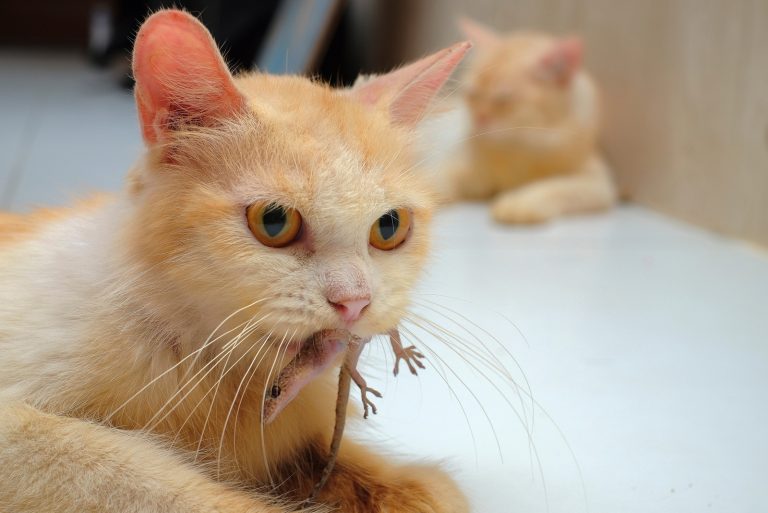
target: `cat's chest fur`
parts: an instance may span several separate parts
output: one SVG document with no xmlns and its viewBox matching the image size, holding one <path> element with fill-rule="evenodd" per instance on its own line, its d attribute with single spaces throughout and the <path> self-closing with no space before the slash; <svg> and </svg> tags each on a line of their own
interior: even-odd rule
<svg viewBox="0 0 768 513">
<path fill-rule="evenodd" d="M 295 450 L 316 436 L 296 415 L 313 419 L 312 425 L 333 426 L 334 378 L 327 372 L 267 429 L 262 426 L 260 405 L 270 386 L 263 377 L 250 373 L 249 360 L 234 354 L 225 362 L 213 348 L 190 358 L 190 352 L 210 333 L 209 324 L 196 313 L 178 311 L 175 319 L 163 316 L 151 306 L 151 288 L 143 278 L 148 270 L 129 266 L 114 249 L 116 234 L 112 225 L 121 215 L 121 206 L 113 203 L 54 221 L 43 227 L 33 227 L 24 238 L 0 247 L 0 401 L 28 403 L 50 413 L 90 419 L 124 429 L 150 431 L 200 461 L 217 461 L 215 472 L 231 476 L 233 472 L 258 482 L 266 478 L 266 467 L 293 455 Z"/>
<path fill-rule="evenodd" d="M 515 188 L 530 182 L 555 175 L 567 174 L 579 168 L 585 160 L 589 158 L 594 150 L 591 134 L 583 133 L 565 127 L 560 129 L 537 132 L 531 131 L 530 136 L 507 140 L 487 140 L 477 138 L 470 141 L 469 152 L 475 169 L 492 182 L 496 190 L 502 190 Z"/>
</svg>

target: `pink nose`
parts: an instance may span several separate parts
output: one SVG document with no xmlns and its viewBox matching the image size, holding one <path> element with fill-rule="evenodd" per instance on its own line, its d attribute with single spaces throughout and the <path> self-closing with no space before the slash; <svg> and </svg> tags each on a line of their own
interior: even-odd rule
<svg viewBox="0 0 768 513">
<path fill-rule="evenodd" d="M 358 320 L 364 308 L 370 304 L 370 298 L 366 297 L 362 298 L 358 298 L 334 302 L 329 300 L 329 302 L 337 311 L 345 322 L 350 323 Z"/>
<path fill-rule="evenodd" d="M 476 114 L 474 120 L 475 118 L 475 123 L 477 127 L 485 127 L 489 125 L 491 120 L 489 115 L 485 114 Z"/>
</svg>

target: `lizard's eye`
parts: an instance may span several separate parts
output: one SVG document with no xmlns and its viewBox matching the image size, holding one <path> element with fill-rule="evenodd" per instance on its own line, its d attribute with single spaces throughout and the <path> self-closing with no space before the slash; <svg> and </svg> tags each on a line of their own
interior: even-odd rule
<svg viewBox="0 0 768 513">
<path fill-rule="evenodd" d="M 409 209 L 403 208 L 397 208 L 387 212 L 378 219 L 371 227 L 369 240 L 371 245 L 378 249 L 387 251 L 395 249 L 404 242 L 411 228 L 411 223 L 412 215 Z"/>
<path fill-rule="evenodd" d="M 259 202 L 251 205 L 245 210 L 249 228 L 258 241 L 266 246 L 276 248 L 286 247 L 298 238 L 302 224 L 302 218 L 298 211 L 292 208 L 285 207 L 269 202 Z"/>
</svg>

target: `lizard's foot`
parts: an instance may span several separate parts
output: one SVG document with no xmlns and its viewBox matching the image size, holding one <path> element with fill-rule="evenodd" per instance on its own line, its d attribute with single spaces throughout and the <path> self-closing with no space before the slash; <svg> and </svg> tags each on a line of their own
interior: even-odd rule
<svg viewBox="0 0 768 513">
<path fill-rule="evenodd" d="M 368 419 L 369 409 L 373 414 L 377 414 L 377 409 L 374 403 L 369 399 L 367 394 L 369 392 L 378 398 L 382 398 L 382 394 L 375 389 L 366 386 L 366 387 L 360 389 L 361 391 L 361 399 L 363 403 L 364 413 L 364 418 Z"/>
<path fill-rule="evenodd" d="M 359 388 L 361 393 L 361 398 L 364 410 L 364 418 L 368 419 L 369 409 L 373 414 L 377 414 L 377 409 L 375 405 L 368 397 L 368 393 L 370 393 L 378 398 L 383 398 L 382 394 L 377 390 L 368 386 L 367 383 L 357 369 L 350 370 L 350 374 L 353 380 Z"/>
<path fill-rule="evenodd" d="M 412 375 L 417 375 L 416 367 L 424 370 L 425 366 L 420 360 L 426 357 L 422 353 L 418 351 L 414 345 L 406 347 L 401 347 L 397 350 L 395 352 L 394 376 L 397 376 L 399 372 L 399 365 L 401 360 L 405 361 Z"/>
<path fill-rule="evenodd" d="M 399 368 L 400 360 L 405 360 L 412 375 L 417 375 L 416 367 L 424 369 L 425 367 L 421 360 L 426 357 L 412 345 L 404 348 L 401 339 L 398 329 L 392 329 L 389 333 L 391 347 L 395 356 L 395 362 L 393 372 L 396 377 L 399 373 Z"/>
</svg>

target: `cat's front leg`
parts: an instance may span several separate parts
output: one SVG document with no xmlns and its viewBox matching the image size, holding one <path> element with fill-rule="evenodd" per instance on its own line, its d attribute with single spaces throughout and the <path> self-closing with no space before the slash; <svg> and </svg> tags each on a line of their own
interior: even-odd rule
<svg viewBox="0 0 768 513">
<path fill-rule="evenodd" d="M 436 465 L 398 465 L 354 442 L 345 438 L 342 444 L 339 458 L 329 479 L 317 497 L 317 502 L 337 508 L 340 513 L 467 513 L 469 509 L 468 502 L 456 483 L 448 474 Z M 285 478 L 281 490 L 297 501 L 309 496 L 323 469 L 327 453 L 317 447 L 313 447 L 296 463 L 285 470 Z"/>
<path fill-rule="evenodd" d="M 459 155 L 453 163 L 448 166 L 444 177 L 439 180 L 440 196 L 444 203 L 451 203 L 461 201 L 482 201 L 491 198 L 497 189 L 490 173 L 470 160 L 467 155 Z"/>
<path fill-rule="evenodd" d="M 211 480 L 181 458 L 139 433 L 122 431 L 77 419 L 47 414 L 24 404 L 14 403 L 0 405 L 0 510 L 17 513 L 284 513 L 282 509 L 269 505 L 267 501 Z"/>
<path fill-rule="evenodd" d="M 532 224 L 548 221 L 560 215 L 591 212 L 608 209 L 616 203 L 616 193 L 614 185 L 606 166 L 598 157 L 593 157 L 576 170 L 565 174 L 547 178 L 499 194 L 493 202 L 491 208 L 494 219 L 499 222 L 513 224 Z"/>
</svg>

